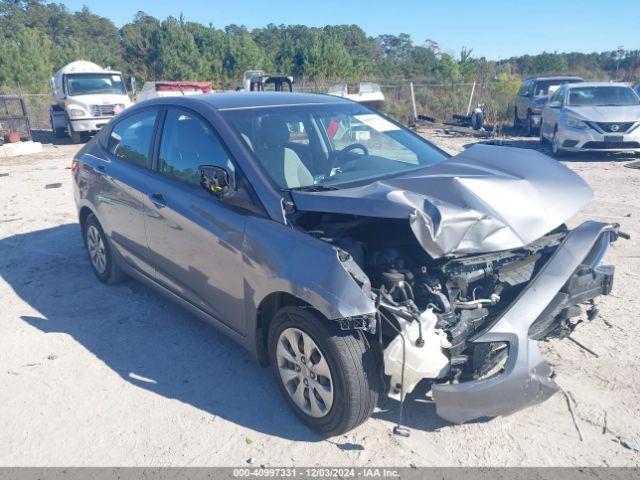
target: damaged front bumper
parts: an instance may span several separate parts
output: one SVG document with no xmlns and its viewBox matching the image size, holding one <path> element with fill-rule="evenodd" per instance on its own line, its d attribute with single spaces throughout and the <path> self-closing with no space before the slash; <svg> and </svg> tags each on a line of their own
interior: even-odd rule
<svg viewBox="0 0 640 480">
<path fill-rule="evenodd" d="M 609 244 L 618 237 L 617 226 L 591 221 L 584 223 L 569 233 L 562 244 L 530 283 L 504 312 L 494 325 L 470 343 L 476 344 L 487 343 L 508 343 L 508 355 L 502 371 L 493 377 L 452 384 L 434 384 L 432 388 L 437 414 L 441 417 L 454 423 L 461 423 L 475 419 L 508 414 L 530 405 L 544 401 L 557 391 L 558 387 L 553 380 L 550 365 L 542 358 L 535 339 L 531 338 L 530 330 L 532 326 L 549 316 L 570 307 L 569 303 L 574 300 L 578 303 L 609 292 L 613 274 L 612 267 L 599 269 L 599 264 Z M 580 288 L 574 286 L 567 298 L 561 295 L 585 266 L 594 268 L 593 281 Z"/>
</svg>

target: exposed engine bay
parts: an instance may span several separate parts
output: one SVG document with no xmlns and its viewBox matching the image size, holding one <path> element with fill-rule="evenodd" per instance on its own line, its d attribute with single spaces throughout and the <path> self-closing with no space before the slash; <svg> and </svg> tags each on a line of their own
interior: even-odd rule
<svg viewBox="0 0 640 480">
<path fill-rule="evenodd" d="M 384 366 L 392 396 L 399 398 L 411 392 L 417 383 L 423 379 L 447 383 L 456 383 L 487 378 L 500 372 L 508 355 L 508 343 L 502 342 L 473 344 L 469 341 L 486 331 L 512 302 L 554 253 L 567 235 L 568 229 L 563 225 L 524 247 L 492 253 L 472 255 L 451 255 L 433 260 L 418 243 L 406 220 L 384 219 L 352 215 L 300 212 L 295 219 L 295 224 L 317 238 L 334 245 L 342 261 L 353 260 L 362 270 L 367 278 L 353 277 L 375 299 L 378 312 L 377 318 L 361 319 L 359 324 L 345 323 L 344 328 L 361 328 L 377 335 L 383 350 Z M 531 327 L 530 336 L 536 339 L 568 335 L 577 323 L 571 320 L 581 314 L 579 303 L 587 303 L 590 319 L 598 312 L 592 302 L 595 296 L 609 293 L 613 274 L 613 267 L 594 269 L 585 264 L 545 312 Z"/>
</svg>

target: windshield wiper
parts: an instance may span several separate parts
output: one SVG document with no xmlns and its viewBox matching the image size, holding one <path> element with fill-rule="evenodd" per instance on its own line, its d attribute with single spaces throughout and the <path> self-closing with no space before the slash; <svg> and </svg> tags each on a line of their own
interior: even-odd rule
<svg viewBox="0 0 640 480">
<path fill-rule="evenodd" d="M 308 192 L 312 192 L 329 191 L 338 190 L 338 188 L 333 186 L 317 184 L 305 186 L 298 187 L 294 187 L 289 190 L 291 190 Z"/>
</svg>

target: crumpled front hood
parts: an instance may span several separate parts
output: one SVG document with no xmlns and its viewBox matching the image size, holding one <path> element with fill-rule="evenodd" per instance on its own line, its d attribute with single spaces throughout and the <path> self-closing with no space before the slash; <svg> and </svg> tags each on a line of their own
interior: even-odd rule
<svg viewBox="0 0 640 480">
<path fill-rule="evenodd" d="M 537 151 L 517 148 L 477 145 L 441 163 L 396 177 L 378 181 L 365 186 L 320 192 L 291 191 L 297 210 L 358 215 L 383 218 L 406 218 L 420 244 L 434 259 L 451 254 L 485 253 L 520 247 L 532 242 L 560 225 L 576 213 L 592 196 L 592 190 L 579 176 L 555 160 Z"/>
</svg>

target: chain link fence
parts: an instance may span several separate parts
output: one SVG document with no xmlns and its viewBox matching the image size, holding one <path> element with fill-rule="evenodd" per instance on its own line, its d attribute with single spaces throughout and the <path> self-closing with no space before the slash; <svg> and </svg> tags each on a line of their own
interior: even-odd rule
<svg viewBox="0 0 640 480">
<path fill-rule="evenodd" d="M 395 84 L 379 84 L 385 97 L 383 112 L 403 123 L 408 123 L 414 114 L 414 98 L 415 100 L 415 114 L 432 117 L 439 121 L 451 121 L 454 114 L 465 115 L 479 104 L 484 104 L 485 118 L 488 123 L 507 122 L 511 120 L 515 98 L 511 95 L 500 91 L 499 84 L 494 82 L 434 83 L 415 83 L 407 82 Z M 49 113 L 52 97 L 48 94 L 38 94 L 22 93 L 27 109 L 32 129 L 50 129 Z M 294 84 L 294 91 L 312 93 L 327 93 L 332 83 L 304 82 Z M 0 88 L 0 94 L 21 94 L 19 92 Z"/>
<path fill-rule="evenodd" d="M 512 92 L 504 92 L 501 84 L 497 82 L 475 82 L 421 83 L 404 82 L 396 84 L 379 84 L 385 97 L 383 112 L 406 124 L 417 115 L 425 115 L 434 118 L 438 121 L 451 121 L 454 114 L 467 115 L 479 104 L 483 105 L 486 120 L 491 123 L 504 123 L 512 120 L 515 96 Z M 294 85 L 294 91 L 313 93 L 328 93 L 331 83 L 299 83 Z"/>
<path fill-rule="evenodd" d="M 52 101 L 52 98 L 50 94 L 26 94 L 19 91 L 0 87 L 0 95 L 19 95 L 24 99 L 30 125 L 32 130 L 50 129 L 49 109 Z M 16 112 L 4 111 L 2 109 L 2 102 L 0 102 L 0 115 L 6 114 L 4 115 L 16 114 Z"/>
</svg>

